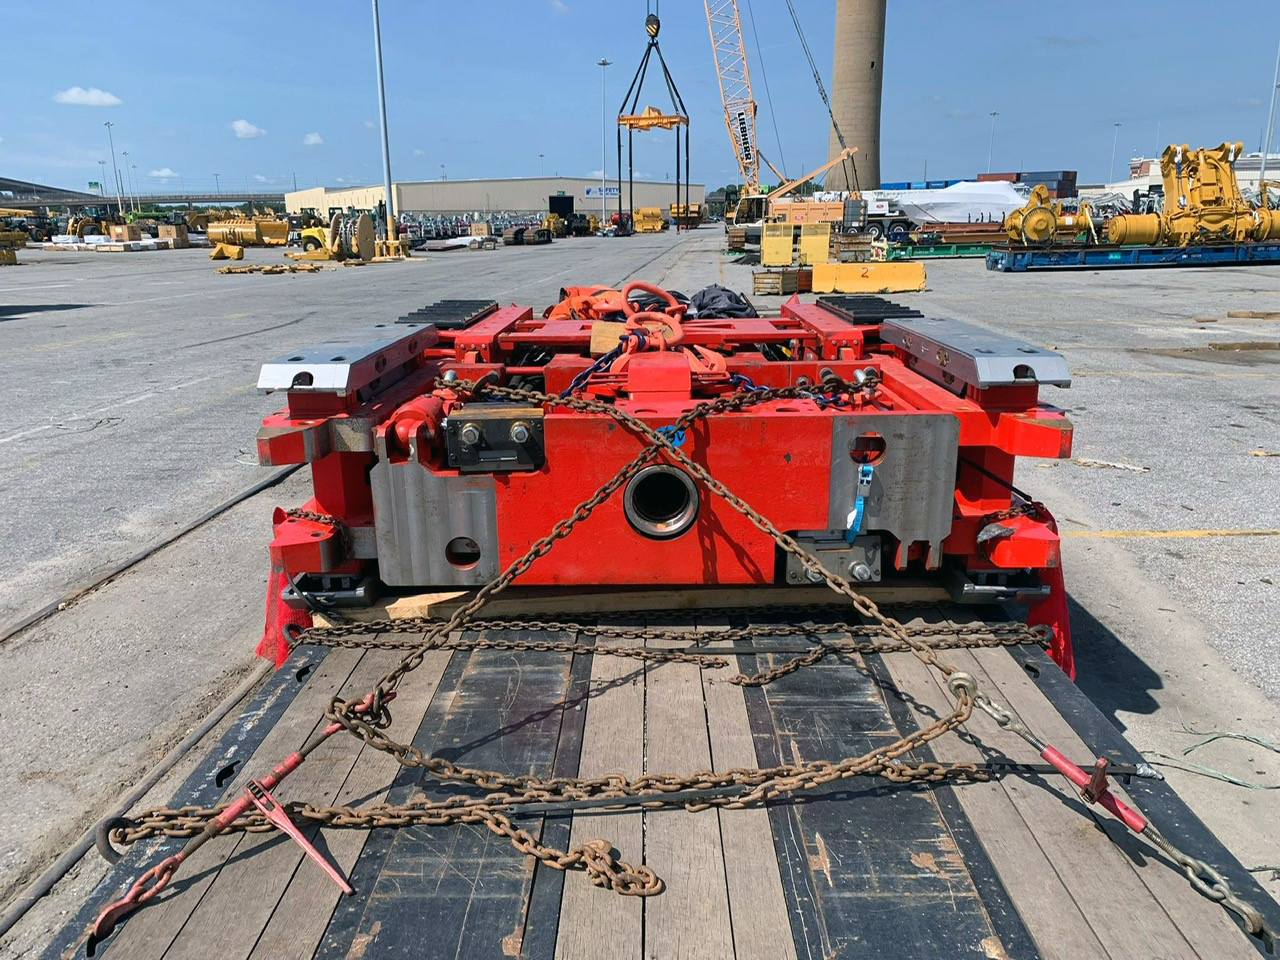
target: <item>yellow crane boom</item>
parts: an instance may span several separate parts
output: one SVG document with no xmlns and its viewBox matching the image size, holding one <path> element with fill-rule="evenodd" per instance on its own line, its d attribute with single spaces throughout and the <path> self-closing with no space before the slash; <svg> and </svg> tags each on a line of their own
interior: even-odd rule
<svg viewBox="0 0 1280 960">
<path fill-rule="evenodd" d="M 756 128 L 756 104 L 753 96 L 737 0 L 704 0 L 713 52 L 724 109 L 724 119 L 740 170 L 746 192 L 759 193 L 760 156 L 757 145 Z"/>
</svg>

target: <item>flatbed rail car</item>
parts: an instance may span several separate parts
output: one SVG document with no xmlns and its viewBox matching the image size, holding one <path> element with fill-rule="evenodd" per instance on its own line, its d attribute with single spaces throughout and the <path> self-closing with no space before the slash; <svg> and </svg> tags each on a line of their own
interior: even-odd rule
<svg viewBox="0 0 1280 960">
<path fill-rule="evenodd" d="M 986 269 L 1003 272 L 1021 272 L 1029 270 L 1155 266 L 1198 266 L 1268 264 L 1280 263 L 1280 243 L 1264 242 L 1179 246 L 1087 246 L 1037 249 L 1025 248 L 995 247 L 986 253 Z"/>
<path fill-rule="evenodd" d="M 537 839 L 559 848 L 602 837 L 625 859 L 649 865 L 667 885 L 655 898 L 625 897 L 594 887 L 582 871 L 563 871 L 519 854 L 482 825 L 411 826 L 373 831 L 312 826 L 306 833 L 349 879 L 355 894 L 346 896 L 280 834 L 229 834 L 208 843 L 163 896 L 131 916 L 97 952 L 108 960 L 487 958 L 857 958 L 1247 958 L 1260 953 L 1220 906 L 1197 894 L 1160 854 L 1105 815 L 1095 815 L 1023 742 L 976 714 L 968 736 L 935 741 L 913 760 L 971 761 L 992 774 L 990 781 L 920 786 L 859 777 L 748 809 L 540 809 L 513 819 Z M 777 615 L 667 619 L 635 614 L 611 622 L 654 630 L 673 623 L 712 653 L 724 625 L 761 626 L 760 653 L 737 653 L 723 669 L 558 652 L 534 654 L 488 649 L 434 651 L 402 689 L 393 732 L 460 764 L 564 777 L 759 766 L 843 757 L 917 727 L 950 707 L 945 690 L 910 653 L 840 654 L 756 688 L 725 682 L 737 669 L 750 673 L 788 657 L 796 638 L 766 635 Z M 1125 794 L 1197 857 L 1218 866 L 1239 896 L 1257 905 L 1273 928 L 1280 922 L 1277 906 L 1036 644 L 949 650 L 949 655 L 1078 762 L 1109 758 Z M 210 806 L 306 739 L 332 694 L 360 692 L 398 656 L 390 650 L 298 647 L 174 798 L 173 805 Z M 348 736 L 333 740 L 277 792 L 279 798 L 363 805 L 457 792 Z M 129 848 L 81 912 L 55 938 L 44 960 L 82 955 L 85 927 L 149 865 L 178 849 L 183 840 L 158 837 Z M 999 628 L 965 607 L 919 607 L 899 614 L 908 626 L 930 625 L 964 636 Z M 585 626 L 552 639 L 591 641 Z M 465 633 L 472 640 L 511 638 L 507 632 Z"/>
</svg>

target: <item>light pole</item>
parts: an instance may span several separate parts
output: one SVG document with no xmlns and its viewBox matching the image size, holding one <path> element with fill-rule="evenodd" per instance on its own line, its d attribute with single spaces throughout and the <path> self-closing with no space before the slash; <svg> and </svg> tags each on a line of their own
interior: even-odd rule
<svg viewBox="0 0 1280 960">
<path fill-rule="evenodd" d="M 136 201 L 136 191 L 133 186 L 133 179 L 130 171 L 129 156 L 129 151 L 123 151 L 122 154 L 124 161 L 125 170 L 124 175 L 125 190 L 129 203 L 130 210 L 136 213 L 138 209 Z"/>
<path fill-rule="evenodd" d="M 1116 149 L 1118 142 L 1118 133 L 1121 126 L 1121 122 L 1114 122 L 1114 128 L 1113 147 L 1109 172 L 1110 181 L 1115 183 L 1114 168 Z"/>
<path fill-rule="evenodd" d="M 1260 190 L 1265 189 L 1262 185 L 1262 181 L 1265 180 L 1268 156 L 1271 146 L 1276 106 L 1276 92 L 1280 84 L 1280 46 L 1278 44 L 1276 65 L 1269 110 L 1266 136 L 1263 146 L 1259 176 Z"/>
<path fill-rule="evenodd" d="M 112 158 L 113 170 L 115 176 L 117 187 L 117 194 L 118 210 L 122 217 L 124 212 L 123 199 L 121 195 L 120 179 L 114 151 L 113 139 L 111 131 L 113 126 L 113 122 L 107 121 L 103 124 L 107 127 Z"/>
<path fill-rule="evenodd" d="M 544 165 L 545 154 L 541 153 L 538 155 L 540 163 L 540 177 L 545 176 L 545 163 Z"/>
<path fill-rule="evenodd" d="M 100 195 L 105 198 L 105 160 L 99 160 L 98 162 L 101 168 L 99 185 Z"/>
<path fill-rule="evenodd" d="M 385 236 L 387 240 L 397 239 L 395 232 L 391 173 L 382 56 L 378 0 L 372 0 L 372 9 L 374 26 L 375 55 L 377 74 L 377 84 L 379 103 L 386 210 Z"/>
<path fill-rule="evenodd" d="M 441 178 L 443 181 L 447 181 L 447 175 L 445 165 L 443 162 L 440 166 L 441 172 Z"/>
<path fill-rule="evenodd" d="M 219 176 L 218 172 L 213 174 L 215 181 L 215 195 L 220 196 L 220 187 Z"/>
<path fill-rule="evenodd" d="M 996 117 L 999 115 L 998 111 L 990 111 L 991 123 L 989 143 L 989 151 L 987 169 L 987 173 L 991 172 L 993 152 L 995 124 Z"/>
<path fill-rule="evenodd" d="M 601 221 L 602 227 L 607 219 L 607 201 L 605 195 L 606 191 L 607 171 L 607 97 L 606 88 L 607 68 L 612 62 L 602 57 L 596 64 L 602 68 L 602 158 L 601 181 Z"/>
<path fill-rule="evenodd" d="M 140 212 L 141 208 L 136 188 L 136 174 L 137 164 L 131 165 L 130 179 L 131 189 L 133 196 L 135 210 Z"/>
</svg>

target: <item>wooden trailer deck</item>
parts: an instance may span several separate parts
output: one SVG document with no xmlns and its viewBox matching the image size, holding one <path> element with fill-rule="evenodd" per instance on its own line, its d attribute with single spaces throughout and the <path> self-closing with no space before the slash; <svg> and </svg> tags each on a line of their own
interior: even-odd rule
<svg viewBox="0 0 1280 960">
<path fill-rule="evenodd" d="M 380 958 L 539 958 L 543 960 L 785 958 L 1142 958 L 1224 960 L 1256 956 L 1257 947 L 1219 906 L 1203 898 L 1144 841 L 1084 806 L 1060 777 L 1004 774 L 989 782 L 941 786 L 895 785 L 877 777 L 844 781 L 762 808 L 525 814 L 516 821 L 555 848 L 597 837 L 609 839 L 624 860 L 650 865 L 667 883 L 659 897 L 625 897 L 593 887 L 585 873 L 538 866 L 480 825 L 320 831 L 317 843 L 348 876 L 357 893 L 347 898 L 278 833 L 216 838 L 183 867 L 169 891 L 130 918 L 97 952 L 111 960 L 376 960 Z M 763 687 L 745 688 L 726 682 L 737 671 L 756 672 L 779 655 L 740 655 L 729 669 L 571 653 L 434 651 L 400 688 L 391 735 L 468 766 L 551 775 L 639 774 L 753 766 L 862 754 L 951 704 L 937 677 L 908 653 L 833 656 Z M 313 732 L 332 693 L 361 694 L 398 658 L 396 652 L 306 647 L 273 678 L 174 802 L 210 803 L 264 772 Z M 1037 647 L 1022 646 L 945 652 L 1078 764 L 1101 754 L 1122 765 L 1139 760 L 1135 752 Z M 332 738 L 277 790 L 277 796 L 326 803 L 400 802 L 450 791 L 343 733 Z M 1220 866 L 1237 891 L 1277 924 L 1277 907 L 1162 781 L 1132 778 L 1123 792 L 1189 853 Z M 97 910 L 183 841 L 157 840 L 136 844 L 51 946 L 46 957 L 83 955 L 83 932 Z M 1023 742 L 976 713 L 964 736 L 945 735 L 918 759 L 1038 762 Z M 714 647 L 717 619 L 683 622 Z M 918 620 L 944 622 L 956 609 L 912 610 Z"/>
</svg>

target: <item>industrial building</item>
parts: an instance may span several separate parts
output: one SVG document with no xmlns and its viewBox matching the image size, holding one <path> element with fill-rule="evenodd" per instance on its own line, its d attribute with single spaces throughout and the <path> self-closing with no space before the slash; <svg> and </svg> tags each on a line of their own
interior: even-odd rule
<svg viewBox="0 0 1280 960">
<path fill-rule="evenodd" d="M 522 178 L 421 181 L 393 183 L 394 207 L 397 213 L 419 213 L 449 215 L 486 214 L 490 212 L 521 213 L 539 213 L 548 211 L 551 197 L 573 198 L 575 211 L 598 212 L 601 206 L 601 183 L 599 179 L 576 177 L 532 177 Z M 285 200 L 287 212 L 297 213 L 304 209 L 313 209 L 323 214 L 332 208 L 372 209 L 384 199 L 385 189 L 379 184 L 359 187 L 321 187 L 286 193 Z M 675 200 L 675 182 L 636 180 L 634 184 L 635 206 L 668 208 Z M 605 198 L 611 211 L 618 209 L 617 186 L 615 181 L 605 187 Z M 701 204 L 705 198 L 705 184 L 688 185 L 690 202 Z M 628 185 L 624 183 L 622 193 L 627 194 Z"/>
</svg>

